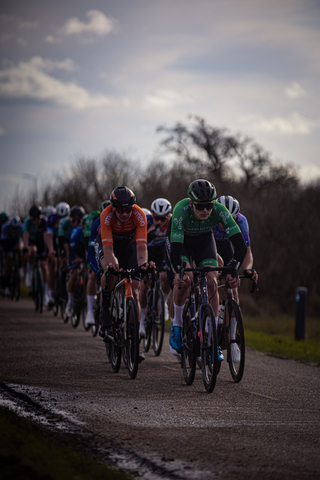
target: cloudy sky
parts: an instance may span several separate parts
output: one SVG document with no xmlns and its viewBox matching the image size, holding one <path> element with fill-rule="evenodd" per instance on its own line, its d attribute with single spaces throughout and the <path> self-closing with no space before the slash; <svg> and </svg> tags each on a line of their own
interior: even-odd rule
<svg viewBox="0 0 320 480">
<path fill-rule="evenodd" d="M 233 133 L 241 132 L 252 137 L 278 160 L 299 166 L 302 178 L 310 179 L 320 176 L 320 2 L 315 0 L 78 0 L 74 2 L 42 0 L 0 0 L 0 43 L 1 53 L 0 76 L 0 210 L 4 209 L 17 188 L 23 193 L 36 177 L 41 188 L 41 181 L 72 162 L 80 155 L 99 158 L 106 149 L 127 152 L 145 162 L 151 161 L 161 138 L 155 128 L 163 124 L 173 126 L 178 120 L 187 123 L 189 114 L 200 115 L 213 127 L 226 127 Z"/>
</svg>

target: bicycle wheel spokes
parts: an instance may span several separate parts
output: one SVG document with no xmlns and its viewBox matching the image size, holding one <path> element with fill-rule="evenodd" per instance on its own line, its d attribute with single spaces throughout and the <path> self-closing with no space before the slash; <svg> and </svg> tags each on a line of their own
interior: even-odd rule
<svg viewBox="0 0 320 480">
<path fill-rule="evenodd" d="M 159 356 L 161 352 L 163 343 L 165 324 L 164 300 L 162 291 L 160 289 L 156 291 L 155 308 L 153 314 L 153 320 L 152 324 L 153 334 L 153 347 L 155 356 Z"/>
<path fill-rule="evenodd" d="M 201 315 L 202 335 L 203 341 L 201 354 L 202 374 L 203 380 L 205 388 L 208 393 L 212 392 L 215 386 L 218 368 L 218 360 L 217 347 L 218 349 L 215 319 L 211 305 L 207 304 L 202 306 Z"/>
<path fill-rule="evenodd" d="M 125 344 L 126 353 L 127 361 L 127 366 L 129 375 L 133 380 L 136 376 L 138 371 L 139 355 L 139 326 L 137 310 L 135 302 L 133 298 L 129 297 L 127 300 L 127 338 Z"/>
<path fill-rule="evenodd" d="M 191 385 L 194 381 L 196 366 L 196 342 L 195 331 L 194 333 L 191 320 L 192 316 L 190 309 L 187 303 L 184 308 L 183 315 L 183 346 L 181 356 L 181 362 L 183 373 L 184 378 L 187 385 Z"/>
<path fill-rule="evenodd" d="M 144 339 L 143 337 L 143 347 L 145 352 L 148 352 L 150 347 L 151 342 L 152 326 L 152 311 L 151 306 L 148 305 L 148 311 L 146 314 L 145 321 L 145 325 L 146 335 Z"/>
<path fill-rule="evenodd" d="M 121 340 L 121 321 L 119 309 L 119 302 L 116 296 L 113 299 L 110 310 L 112 321 L 112 327 L 111 331 L 112 335 L 112 339 L 107 338 L 106 343 L 106 351 L 109 362 L 110 361 L 112 369 L 116 374 L 119 371 L 121 363 L 121 348 L 120 344 Z"/>
<path fill-rule="evenodd" d="M 239 305 L 232 299 L 228 304 L 229 331 L 230 339 L 230 343 L 228 342 L 227 346 L 227 350 L 228 354 L 227 358 L 229 365 L 230 370 L 232 377 L 235 382 L 240 382 L 242 378 L 244 370 L 245 358 L 245 344 L 243 322 L 241 311 Z"/>
</svg>

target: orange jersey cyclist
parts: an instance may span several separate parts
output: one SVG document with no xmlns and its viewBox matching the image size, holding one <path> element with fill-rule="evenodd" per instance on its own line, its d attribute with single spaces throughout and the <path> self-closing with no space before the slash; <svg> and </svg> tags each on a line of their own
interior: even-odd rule
<svg viewBox="0 0 320 480">
<path fill-rule="evenodd" d="M 101 240 L 103 252 L 99 259 L 102 269 L 105 272 L 109 266 L 116 270 L 129 268 L 135 269 L 146 264 L 148 260 L 147 245 L 147 222 L 145 213 L 136 203 L 136 198 L 133 192 L 127 186 L 118 186 L 112 192 L 110 198 L 111 204 L 101 212 L 100 216 L 101 226 Z M 102 277 L 101 284 L 103 288 L 103 295 L 100 319 L 101 327 L 100 335 L 104 337 L 105 329 L 110 327 L 110 302 L 111 292 L 114 286 L 115 276 L 110 275 L 106 291 L 104 290 L 105 284 L 105 276 Z M 138 291 L 139 287 L 140 275 L 137 274 L 133 281 L 132 288 L 138 311 L 138 315 L 140 319 L 140 307 Z"/>
</svg>

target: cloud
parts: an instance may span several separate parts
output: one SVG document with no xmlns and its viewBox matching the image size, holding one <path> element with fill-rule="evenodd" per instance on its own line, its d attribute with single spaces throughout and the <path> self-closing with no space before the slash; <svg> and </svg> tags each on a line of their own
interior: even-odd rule
<svg viewBox="0 0 320 480">
<path fill-rule="evenodd" d="M 83 22 L 76 17 L 71 18 L 58 30 L 56 35 L 49 35 L 44 39 L 50 43 L 58 43 L 64 36 L 81 36 L 87 39 L 91 39 L 95 36 L 104 37 L 117 29 L 117 21 L 111 18 L 106 17 L 103 12 L 96 10 L 89 10 L 86 14 L 89 20 L 87 23 Z"/>
<path fill-rule="evenodd" d="M 4 128 L 0 127 L 0 136 L 4 136 L 6 134 L 6 130 Z"/>
<path fill-rule="evenodd" d="M 69 59 L 59 62 L 37 56 L 32 58 L 27 62 L 19 62 L 16 66 L 8 61 L 3 62 L 4 67 L 0 72 L 0 97 L 8 99 L 17 99 L 26 98 L 49 102 L 53 104 L 71 107 L 77 109 L 81 109 L 93 107 L 101 107 L 109 104 L 109 100 L 106 96 L 100 95 L 94 95 L 78 85 L 74 82 L 65 83 L 45 72 L 60 69 L 68 71 L 73 71 L 76 67 L 73 61 Z"/>
<path fill-rule="evenodd" d="M 150 94 L 146 96 L 143 107 L 147 109 L 152 108 L 163 109 L 172 108 L 176 106 L 188 104 L 192 103 L 191 99 L 176 92 L 169 90 L 158 89 L 154 94 Z"/>
<path fill-rule="evenodd" d="M 240 119 L 243 123 L 247 123 L 253 130 L 260 131 L 267 133 L 276 133 L 288 135 L 307 135 L 311 133 L 314 129 L 320 127 L 320 122 L 316 122 L 312 120 L 306 118 L 302 116 L 299 113 L 295 112 L 287 118 L 276 116 L 270 119 L 266 119 L 261 116 L 255 115 L 251 115 L 244 117 Z"/>
<path fill-rule="evenodd" d="M 285 88 L 285 94 L 290 98 L 294 98 L 292 99 L 299 98 L 305 96 L 306 96 L 306 91 L 296 82 L 291 82 L 293 83 Z"/>
<path fill-rule="evenodd" d="M 25 47 L 28 43 L 25 36 L 29 31 L 34 30 L 38 27 L 38 23 L 34 21 L 26 21 L 21 19 L 20 17 L 6 14 L 0 14 L 0 44 L 4 44 L 13 40 L 21 46 Z"/>
</svg>

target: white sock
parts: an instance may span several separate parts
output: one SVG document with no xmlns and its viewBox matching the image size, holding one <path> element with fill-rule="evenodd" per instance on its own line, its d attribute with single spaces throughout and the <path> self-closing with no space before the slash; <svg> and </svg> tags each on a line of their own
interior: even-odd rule
<svg viewBox="0 0 320 480">
<path fill-rule="evenodd" d="M 141 308 L 141 311 L 140 324 L 144 325 L 145 321 L 146 312 L 146 308 Z"/>
<path fill-rule="evenodd" d="M 182 327 L 183 323 L 182 312 L 183 314 L 184 305 L 180 306 L 177 306 L 175 303 L 174 306 L 174 317 L 172 320 L 173 327 L 174 326 Z"/>
<path fill-rule="evenodd" d="M 71 305 L 73 304 L 74 293 L 68 293 L 68 304 L 72 304 Z"/>
<path fill-rule="evenodd" d="M 167 293 L 163 292 L 164 302 L 166 303 L 169 297 L 171 292 Z"/>
<path fill-rule="evenodd" d="M 95 297 L 94 295 L 87 295 L 87 305 L 88 307 L 87 311 L 88 313 L 91 312 L 93 313 L 94 309 L 94 305 Z"/>
</svg>

